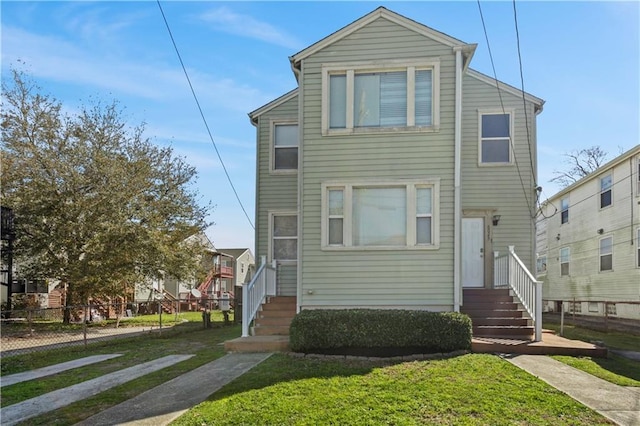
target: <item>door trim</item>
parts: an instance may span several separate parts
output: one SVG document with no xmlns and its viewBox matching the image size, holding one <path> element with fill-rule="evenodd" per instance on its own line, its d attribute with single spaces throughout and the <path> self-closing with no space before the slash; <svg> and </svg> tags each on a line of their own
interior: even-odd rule
<svg viewBox="0 0 640 426">
<path fill-rule="evenodd" d="M 479 288 L 492 288 L 494 267 L 493 260 L 493 246 L 492 242 L 493 234 L 492 216 L 498 211 L 494 208 L 478 208 L 474 209 L 462 209 L 462 218 L 484 218 L 484 224 L 484 287 Z"/>
</svg>

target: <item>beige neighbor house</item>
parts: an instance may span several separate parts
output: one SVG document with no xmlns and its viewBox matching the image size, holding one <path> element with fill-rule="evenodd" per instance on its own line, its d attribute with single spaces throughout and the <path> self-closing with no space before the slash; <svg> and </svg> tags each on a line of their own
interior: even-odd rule
<svg viewBox="0 0 640 426">
<path fill-rule="evenodd" d="M 249 322 L 255 320 L 254 333 L 288 333 L 286 324 L 269 331 L 260 319 L 269 309 L 259 304 L 287 301 L 291 310 L 361 308 L 458 311 L 470 308 L 478 294 L 489 301 L 505 296 L 490 292 L 494 284 L 508 284 L 494 273 L 494 250 L 507 254 L 509 246 L 514 246 L 522 265 L 531 270 L 535 263 L 536 141 L 536 115 L 542 111 L 543 100 L 469 68 L 476 47 L 381 7 L 288 58 L 299 87 L 248 114 L 257 131 L 256 254 L 265 259 L 247 291 L 243 336 L 249 333 Z M 474 318 L 474 333 L 484 324 Z M 256 290 L 253 286 L 265 285 L 266 289 Z"/>
<path fill-rule="evenodd" d="M 538 248 L 538 278 L 544 282 L 543 291 L 546 310 L 558 312 L 564 306 L 564 311 L 583 315 L 608 316 L 621 318 L 640 319 L 640 147 L 639 144 L 601 167 L 589 175 L 551 197 L 543 204 L 538 220 L 537 244 Z"/>
</svg>

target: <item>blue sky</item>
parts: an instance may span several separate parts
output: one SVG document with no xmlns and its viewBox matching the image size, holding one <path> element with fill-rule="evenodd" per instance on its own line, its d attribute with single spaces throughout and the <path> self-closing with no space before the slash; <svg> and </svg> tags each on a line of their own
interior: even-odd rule
<svg viewBox="0 0 640 426">
<path fill-rule="evenodd" d="M 216 223 L 206 232 L 218 248 L 243 247 L 254 248 L 254 232 L 234 196 L 200 116 L 156 2 L 25 2 L 1 1 L 2 77 L 21 60 L 27 65 L 21 67 L 71 112 L 91 98 L 105 101 L 118 100 L 131 127 L 146 122 L 147 136 L 159 144 L 169 144 L 199 170 L 198 191 L 216 206 L 210 218 Z M 161 3 L 218 149 L 249 216 L 253 222 L 255 202 L 255 131 L 246 114 L 297 86 L 287 58 L 380 6 L 382 6 L 468 43 L 479 44 L 470 67 L 493 76 L 477 1 L 441 2 L 172 2 Z M 538 121 L 539 182 L 548 198 L 560 188 L 549 182 L 555 170 L 564 168 L 563 153 L 600 144 L 612 158 L 640 142 L 640 32 L 640 2 L 517 2 L 517 11 L 525 90 L 547 101 Z M 520 78 L 512 2 L 482 1 L 482 7 L 498 79 L 520 88 Z"/>
</svg>

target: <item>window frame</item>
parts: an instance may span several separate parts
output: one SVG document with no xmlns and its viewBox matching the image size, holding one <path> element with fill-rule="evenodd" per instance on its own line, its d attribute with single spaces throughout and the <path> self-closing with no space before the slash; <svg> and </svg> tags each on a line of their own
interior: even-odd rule
<svg viewBox="0 0 640 426">
<path fill-rule="evenodd" d="M 478 165 L 481 167 L 495 167 L 514 166 L 514 144 L 513 142 L 515 109 L 478 109 Z M 482 117 L 485 115 L 509 115 L 509 135 L 508 139 L 509 157 L 509 162 L 482 162 L 482 151 L 483 141 L 503 139 L 503 137 L 489 138 L 482 138 Z"/>
<path fill-rule="evenodd" d="M 561 198 L 560 202 L 561 210 L 561 215 L 560 213 L 561 221 L 561 225 L 568 223 L 569 223 L 569 205 L 570 203 L 569 196 L 568 196 Z"/>
<path fill-rule="evenodd" d="M 300 140 L 299 131 L 298 119 L 289 118 L 291 119 L 274 119 L 270 120 L 270 136 L 269 159 L 269 168 L 271 174 L 297 174 L 299 167 Z M 296 168 L 290 169 L 276 169 L 276 149 L 283 148 L 291 148 L 295 145 L 287 145 L 276 148 L 276 126 L 291 126 L 293 125 L 298 126 L 298 143 L 294 146 L 297 150 L 297 163 Z"/>
<path fill-rule="evenodd" d="M 561 277 L 570 276 L 571 251 L 569 246 L 560 248 L 559 252 L 559 256 L 560 274 Z M 563 274 L 562 270 L 562 266 L 563 264 L 567 264 L 567 273 Z M 563 251 L 566 250 L 567 252 L 566 258 L 566 262 L 563 262 Z"/>
<path fill-rule="evenodd" d="M 599 248 L 598 246 L 599 254 L 599 272 L 613 272 L 613 236 L 609 235 L 610 236 L 603 237 L 599 239 Z M 604 256 L 611 256 L 611 269 L 602 269 L 602 260 Z M 603 255 L 602 248 L 602 242 L 605 240 L 610 240 L 610 244 L 609 253 L 604 253 Z"/>
<path fill-rule="evenodd" d="M 602 175 L 598 177 L 599 189 L 599 206 L 600 210 L 613 206 L 613 172 L 609 172 Z M 603 193 L 609 192 L 610 202 L 605 206 L 603 206 L 602 199 Z M 602 187 L 602 180 L 608 177 L 610 178 L 611 182 L 607 189 L 603 190 Z"/>
<path fill-rule="evenodd" d="M 357 134 L 411 132 L 438 132 L 440 127 L 440 58 L 425 58 L 416 60 L 361 61 L 326 65 L 322 64 L 322 96 L 321 119 L 321 131 L 323 136 L 335 136 Z M 385 73 L 395 71 L 407 71 L 407 122 L 406 126 L 380 127 L 355 127 L 353 110 L 355 99 L 355 75 L 362 73 Z M 432 109 L 431 126 L 415 126 L 415 72 L 421 70 L 432 70 L 432 91 L 431 95 Z M 346 121 L 345 128 L 330 128 L 330 75 L 346 75 L 346 105 L 345 116 Z"/>
<path fill-rule="evenodd" d="M 439 219 L 440 199 L 440 178 L 411 180 L 365 180 L 343 181 L 326 181 L 321 184 L 321 249 L 329 251 L 333 250 L 360 251 L 387 250 L 439 250 L 440 226 Z M 388 188 L 405 186 L 406 202 L 406 212 L 405 245 L 387 245 L 377 246 L 353 245 L 353 188 Z M 431 188 L 431 244 L 417 244 L 417 219 L 422 216 L 417 214 L 417 188 Z M 329 191 L 337 189 L 343 189 L 343 237 L 341 245 L 329 244 Z"/>
<path fill-rule="evenodd" d="M 275 260 L 280 264 L 297 264 L 298 260 L 299 248 L 298 244 L 300 231 L 298 213 L 294 210 L 281 210 L 276 211 L 269 211 L 268 230 L 268 259 L 271 261 Z M 280 216 L 292 216 L 296 217 L 296 225 L 297 231 L 295 237 L 291 236 L 283 237 L 279 238 L 274 236 L 274 226 L 275 218 Z M 296 239 L 296 259 L 274 259 L 274 241 L 276 238 L 281 239 Z"/>
<path fill-rule="evenodd" d="M 547 256 L 548 255 L 544 254 L 542 255 L 538 255 L 536 261 L 536 275 L 538 276 L 542 276 L 547 274 L 548 267 L 547 260 Z"/>
<path fill-rule="evenodd" d="M 637 256 L 636 267 L 639 268 L 640 268 L 640 228 L 639 226 L 636 230 L 636 248 Z"/>
</svg>

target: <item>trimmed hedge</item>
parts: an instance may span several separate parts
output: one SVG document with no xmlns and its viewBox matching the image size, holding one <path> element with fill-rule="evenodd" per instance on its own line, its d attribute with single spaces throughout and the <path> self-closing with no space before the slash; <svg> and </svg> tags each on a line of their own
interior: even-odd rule
<svg viewBox="0 0 640 426">
<path fill-rule="evenodd" d="M 408 310 L 346 309 L 342 310 L 303 310 L 294 317 L 290 327 L 290 347 L 293 352 L 387 356 L 403 355 L 414 353 L 427 353 L 450 352 L 458 350 L 469 350 L 471 346 L 472 325 L 470 318 L 466 315 L 452 312 L 440 313 L 424 311 Z"/>
</svg>

